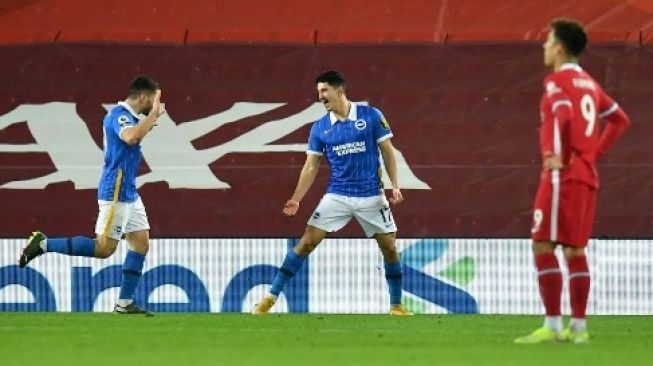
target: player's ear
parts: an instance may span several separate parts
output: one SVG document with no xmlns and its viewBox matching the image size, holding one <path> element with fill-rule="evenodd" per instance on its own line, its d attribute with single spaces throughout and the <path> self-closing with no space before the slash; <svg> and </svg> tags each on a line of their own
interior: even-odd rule
<svg viewBox="0 0 653 366">
<path fill-rule="evenodd" d="M 559 55 L 563 55 L 567 52 L 566 51 L 562 43 L 560 42 L 556 42 L 554 46 L 555 48 L 555 53 Z"/>
</svg>

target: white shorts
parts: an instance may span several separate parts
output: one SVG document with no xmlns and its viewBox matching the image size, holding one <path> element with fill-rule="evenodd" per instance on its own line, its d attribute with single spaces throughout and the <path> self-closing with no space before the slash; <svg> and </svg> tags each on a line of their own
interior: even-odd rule
<svg viewBox="0 0 653 366">
<path fill-rule="evenodd" d="M 397 229 L 387 200 L 384 195 L 368 197 L 349 197 L 331 193 L 327 193 L 322 199 L 307 224 L 328 232 L 333 232 L 338 230 L 345 226 L 350 221 L 352 217 L 355 217 L 363 229 L 367 237 L 372 237 L 378 233 L 392 233 L 397 231 Z"/>
<path fill-rule="evenodd" d="M 105 236 L 113 239 L 120 240 L 123 234 L 150 229 L 146 212 L 140 196 L 133 202 L 117 202 L 98 200 L 99 212 L 95 230 L 96 234 Z"/>
</svg>

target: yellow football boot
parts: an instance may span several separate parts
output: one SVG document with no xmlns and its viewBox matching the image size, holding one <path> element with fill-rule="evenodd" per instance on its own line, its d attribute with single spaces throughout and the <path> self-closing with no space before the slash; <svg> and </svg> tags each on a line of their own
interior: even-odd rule
<svg viewBox="0 0 653 366">
<path fill-rule="evenodd" d="M 266 295 L 259 303 L 255 304 L 253 311 L 252 309 L 252 314 L 255 315 L 266 315 L 275 303 L 276 299 Z"/>
</svg>

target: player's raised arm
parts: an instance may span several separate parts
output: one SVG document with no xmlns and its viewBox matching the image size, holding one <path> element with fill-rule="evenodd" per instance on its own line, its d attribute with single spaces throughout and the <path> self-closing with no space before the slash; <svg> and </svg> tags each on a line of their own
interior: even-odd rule
<svg viewBox="0 0 653 366">
<path fill-rule="evenodd" d="M 384 166 L 389 177 L 392 185 L 392 196 L 389 200 L 394 204 L 398 204 L 404 200 L 399 185 L 397 175 L 397 167 L 396 158 L 394 153 L 394 149 L 391 142 L 389 138 L 384 140 L 379 143 L 379 147 L 381 154 L 383 158 Z"/>
<path fill-rule="evenodd" d="M 291 199 L 286 202 L 283 209 L 283 213 L 288 216 L 294 216 L 297 212 L 299 208 L 299 204 L 313 183 L 317 174 L 318 170 L 320 155 L 308 153 L 305 163 L 301 171 L 297 185 Z"/>
<path fill-rule="evenodd" d="M 120 136 L 122 140 L 129 145 L 133 145 L 139 143 L 153 127 L 158 118 L 166 111 L 162 110 L 160 101 L 161 95 L 161 90 L 157 89 L 153 95 L 149 95 L 146 93 L 141 94 L 138 101 L 143 104 L 143 108 L 142 112 L 147 114 L 147 117 L 143 119 L 137 124 L 134 127 L 126 128 L 122 131 Z"/>
</svg>

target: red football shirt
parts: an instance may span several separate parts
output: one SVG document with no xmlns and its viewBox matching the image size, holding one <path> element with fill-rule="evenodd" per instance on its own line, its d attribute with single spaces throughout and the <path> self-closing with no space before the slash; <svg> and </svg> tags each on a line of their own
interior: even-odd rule
<svg viewBox="0 0 653 366">
<path fill-rule="evenodd" d="M 561 155 L 564 167 L 560 172 L 560 181 L 571 180 L 581 181 L 595 188 L 599 185 L 595 162 L 618 138 L 629 124 L 628 118 L 618 105 L 579 65 L 569 63 L 563 65 L 559 70 L 548 75 L 544 81 L 544 92 L 540 106 L 542 122 L 540 132 L 540 148 L 543 159 L 553 154 Z M 603 117 L 608 123 L 604 129 L 600 131 L 599 121 Z M 542 179 L 550 180 L 550 171 L 545 169 Z"/>
</svg>

